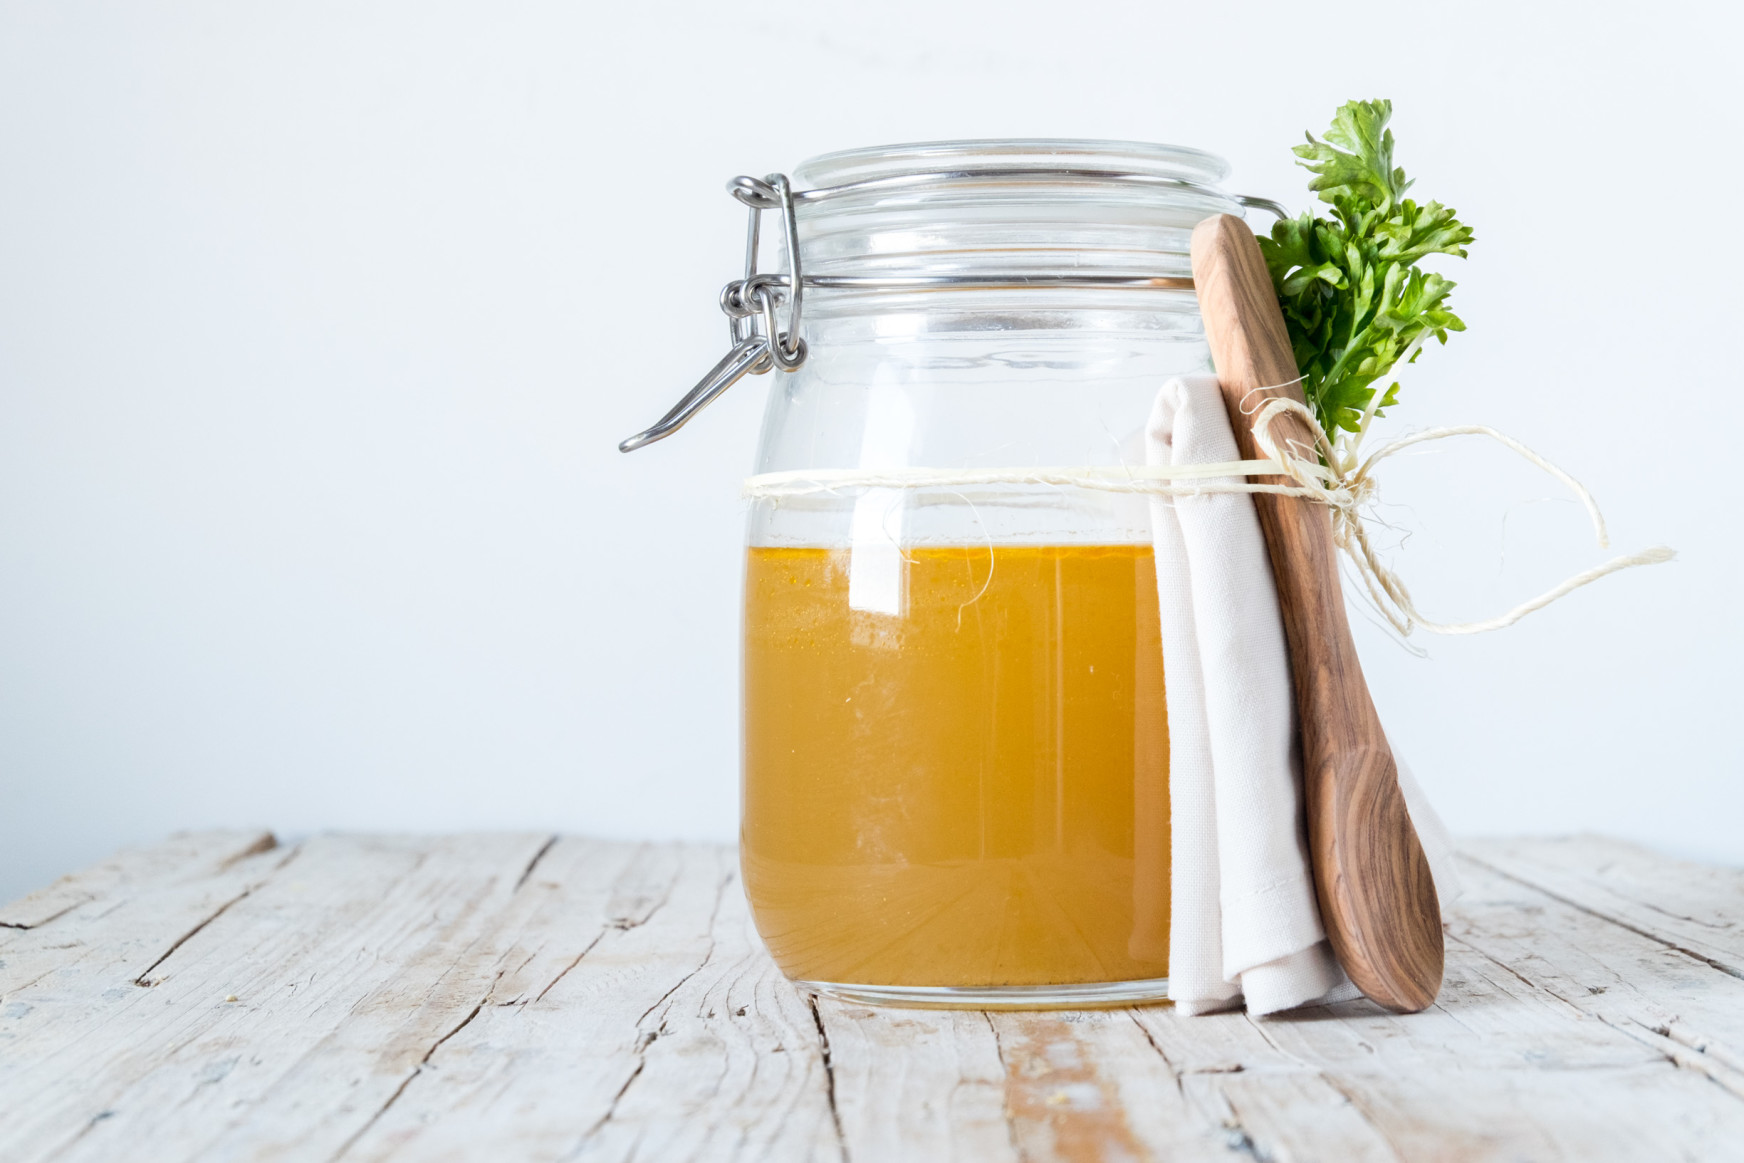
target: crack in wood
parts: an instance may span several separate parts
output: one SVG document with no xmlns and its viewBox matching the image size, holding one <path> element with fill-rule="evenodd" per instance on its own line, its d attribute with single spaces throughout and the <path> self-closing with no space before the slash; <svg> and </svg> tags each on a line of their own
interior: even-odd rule
<svg viewBox="0 0 1744 1163">
<path fill-rule="evenodd" d="M 191 939 L 215 921 L 232 907 L 248 897 L 291 862 L 300 851 L 300 847 L 290 849 L 282 860 L 269 871 L 259 884 L 246 887 L 238 894 L 225 902 L 172 943 L 166 951 L 156 959 L 132 981 L 133 985 L 148 989 L 161 983 L 162 978 L 152 980 L 149 975 Z M 258 845 L 254 850 L 255 854 L 273 849 L 277 846 L 275 841 L 262 847 Z M 226 866 L 235 862 L 227 861 Z M 272 840 L 270 835 L 265 839 Z"/>
<path fill-rule="evenodd" d="M 167 950 L 156 959 L 131 982 L 136 986 L 149 988 L 161 983 L 162 979 L 150 979 L 149 975 L 188 941 L 225 913 L 229 909 L 252 894 L 253 888 L 243 889 L 239 894 L 225 902 L 172 943 Z"/>
<path fill-rule="evenodd" d="M 642 1023 L 684 985 L 709 965 L 714 956 L 717 945 L 714 932 L 726 886 L 732 883 L 732 874 L 728 873 L 719 881 L 707 928 L 708 936 L 708 945 L 698 965 L 686 973 L 639 1016 L 636 1024 L 639 1029 Z M 670 888 L 668 894 L 648 913 L 649 918 L 670 898 Z"/>
<path fill-rule="evenodd" d="M 446 1034 L 437 1040 L 425 1054 L 419 1065 L 420 1069 L 429 1063 L 432 1057 L 442 1045 L 466 1028 L 478 1015 L 494 994 L 495 984 L 494 980 L 491 989 L 486 995 L 467 1015 L 462 1021 Z"/>
<path fill-rule="evenodd" d="M 1662 934 L 1641 928 L 1629 922 L 1562 894 L 1549 887 L 1526 879 L 1490 862 L 1468 853 L 1460 853 L 1461 857 L 1496 875 L 1540 893 L 1581 912 L 1648 939 L 1734 978 L 1744 979 L 1744 968 L 1735 967 L 1681 945 Z"/>
<path fill-rule="evenodd" d="M 1015 1157 L 1022 1163 L 1028 1163 L 1030 1157 L 1023 1147 L 1017 1132 L 1016 1116 L 1012 1109 L 1009 1084 L 1001 1087 L 1001 1108 L 1009 1144 Z M 1011 1072 L 998 1027 L 991 1013 L 983 1011 L 982 1016 L 987 1023 L 993 1039 L 995 1053 L 1001 1069 L 1002 1080 L 1010 1080 Z"/>
<path fill-rule="evenodd" d="M 424 1073 L 432 1057 L 443 1044 L 458 1034 L 478 1016 L 493 995 L 502 975 L 499 973 L 484 997 L 460 1022 L 434 1042 L 420 1060 L 382 1104 L 361 1127 L 350 1136 L 331 1157 L 330 1163 L 334 1163 L 345 1156 L 350 1150 L 395 1104 L 405 1093 L 414 1080 Z"/>
<path fill-rule="evenodd" d="M 1103 1016 L 970 1014 L 924 1020 L 900 1010 L 864 1010 L 792 990 L 757 948 L 724 854 L 618 843 L 594 853 L 586 841 L 535 834 L 453 866 L 489 889 L 487 909 L 509 908 L 500 925 L 456 915 L 458 873 L 443 862 L 426 895 L 383 917 L 364 908 L 397 880 L 414 841 L 326 838 L 299 856 L 310 873 L 365 850 L 380 876 L 332 875 L 335 901 L 357 903 L 359 938 L 333 938 L 346 957 L 322 960 L 321 985 L 369 973 L 368 1006 L 345 1006 L 311 992 L 315 962 L 299 952 L 247 1008 L 214 1004 L 232 985 L 218 959 L 279 957 L 303 924 L 350 932 L 315 902 L 288 917 L 243 900 L 266 884 L 290 846 L 205 881 L 222 857 L 259 839 L 251 832 L 142 884 L 102 893 L 40 937 L 0 931 L 0 957 L 30 946 L 9 973 L 34 980 L 56 960 L 114 967 L 65 979 L 84 993 L 27 985 L 0 996 L 1 1158 L 182 1157 L 173 1145 L 225 1123 L 223 1154 L 257 1157 L 267 1148 L 345 1162 L 466 1150 L 481 1157 L 834 1159 L 951 1158 L 1022 1160 L 1159 1157 L 1258 1163 L 1313 1159 L 1650 1157 L 1656 1142 L 1682 1158 L 1726 1157 L 1744 1137 L 1744 974 L 1680 947 L 1680 940 L 1738 966 L 1738 951 L 1660 916 L 1730 916 L 1729 880 L 1705 896 L 1644 864 L 1669 906 L 1652 911 L 1590 880 L 1596 859 L 1556 874 L 1561 895 L 1533 882 L 1541 852 L 1508 849 L 1515 876 L 1479 860 L 1466 867 L 1485 894 L 1453 911 L 1449 988 L 1433 1011 L 1396 1020 L 1358 1003 L 1279 1020 L 1230 1015 L 1193 1019 L 1141 1008 Z M 311 1016 L 334 1020 L 311 1054 L 282 1045 L 292 1022 L 301 1037 Z M 152 995 L 123 984 L 181 930 L 189 930 L 134 981 L 167 983 Z M 62 1083 L 35 1067 L 51 1053 L 74 1055 Z M 37 913 L 9 913 L 28 924 L 69 901 L 59 892 Z M 465 840 L 429 839 L 434 863 Z M 542 1002 L 524 1015 L 498 1007 Z"/>
<path fill-rule="evenodd" d="M 655 1034 L 645 1038 L 637 1038 L 635 1066 L 610 1101 L 606 1110 L 584 1133 L 574 1149 L 562 1157 L 565 1161 L 578 1158 L 588 1145 L 613 1118 L 624 1096 L 646 1068 L 646 1048 L 659 1035 Z"/>
<path fill-rule="evenodd" d="M 1575 1013 L 1587 1016 L 1596 1016 L 1594 1011 L 1571 1000 L 1544 983 L 1534 981 L 1512 965 L 1474 944 L 1465 936 L 1450 929 L 1444 930 L 1447 939 L 1460 945 L 1477 956 L 1500 968 L 1534 993 L 1543 993 L 1561 1003 Z M 1458 1020 L 1454 1014 L 1448 1012 L 1448 1017 Z M 1461 1022 L 1462 1027 L 1472 1029 L 1468 1024 Z"/>
<path fill-rule="evenodd" d="M 1303 1070 L 1317 1075 L 1321 1073 L 1315 1065 L 1308 1062 L 1298 1055 L 1284 1048 L 1265 1028 L 1265 1022 L 1257 1018 L 1250 1012 L 1244 1009 L 1239 1012 L 1243 1021 L 1257 1033 L 1270 1049 Z M 1373 1050 L 1365 1045 L 1365 1049 Z"/>
<path fill-rule="evenodd" d="M 659 910 L 668 904 L 678 881 L 674 878 L 667 879 L 661 889 L 660 896 L 651 903 L 645 895 L 639 896 L 633 891 L 627 898 L 619 891 L 635 866 L 634 860 L 630 867 L 622 874 L 614 886 L 611 908 L 607 921 L 608 927 L 627 932 L 648 924 Z M 638 851 L 635 861 L 639 861 L 650 849 L 651 845 L 643 845 Z"/>
<path fill-rule="evenodd" d="M 544 843 L 533 856 L 520 875 L 515 884 L 513 891 L 517 892 L 523 887 L 539 864 L 557 843 L 560 837 L 555 833 L 550 835 Z"/>
<path fill-rule="evenodd" d="M 1699 1073 L 1736 1098 L 1744 1099 L 1744 1072 L 1733 1069 L 1702 1050 L 1670 1037 L 1664 1028 L 1657 1029 L 1633 1017 L 1617 1020 L 1600 1012 L 1593 1016 L 1610 1027 L 1658 1051 L 1674 1067 Z"/>
<path fill-rule="evenodd" d="M 852 1158 L 844 1132 L 837 1099 L 837 1085 L 830 1041 L 815 994 L 807 994 L 807 1000 L 821 1045 L 821 1060 L 825 1076 L 825 1095 L 833 1127 L 844 1163 Z"/>
<path fill-rule="evenodd" d="M 1621 1015 L 1608 1014 L 1600 1007 L 1585 1003 L 1606 991 L 1588 992 L 1585 998 L 1566 996 L 1551 983 L 1531 979 L 1493 954 L 1475 945 L 1465 937 L 1449 931 L 1448 937 L 1477 955 L 1509 972 L 1531 990 L 1550 996 L 1579 1014 L 1592 1018 L 1628 1037 L 1657 1051 L 1675 1068 L 1686 1069 L 1701 1074 L 1735 1097 L 1744 1099 L 1744 1070 L 1729 1052 L 1703 1035 L 1677 1027 L 1675 1021 L 1663 1025 L 1644 1021 L 1633 1014 Z M 1650 934 L 1638 934 L 1659 941 Z"/>
<path fill-rule="evenodd" d="M 1735 1054 L 1722 1043 L 1698 1032 L 1689 1030 L 1674 1018 L 1665 1028 L 1656 1031 L 1692 1049 L 1703 1053 L 1732 1069 L 1744 1073 L 1744 1057 Z"/>
<path fill-rule="evenodd" d="M 56 968 L 48 968 L 34 977 L 22 982 L 12 989 L 6 992 L 0 993 L 0 1004 L 5 1004 L 8 999 L 27 990 L 55 972 Z M 4 967 L 4 961 L 0 959 L 0 967 Z"/>
<path fill-rule="evenodd" d="M 1262 1163 L 1272 1163 L 1273 1156 L 1261 1147 L 1250 1134 L 1227 1094 L 1217 1089 L 1228 1115 L 1222 1115 L 1206 1108 L 1206 1104 L 1186 1087 L 1187 1075 L 1198 1077 L 1225 1076 L 1246 1073 L 1247 1067 L 1241 1062 L 1219 1064 L 1184 1070 L 1175 1064 L 1136 1010 L 1130 1008 L 1127 1013 L 1152 1049 L 1163 1062 L 1176 1086 L 1177 1094 L 1185 1104 L 1213 1124 L 1222 1128 L 1225 1134 L 1225 1146 L 1232 1151 Z"/>
<path fill-rule="evenodd" d="M 1337 1076 L 1321 1072 L 1322 1081 L 1345 1101 L 1364 1123 L 1385 1144 L 1395 1161 L 1411 1158 L 1412 1152 L 1401 1148 L 1384 1124 L 1374 1117 L 1355 1089 Z"/>
<path fill-rule="evenodd" d="M 1497 966 L 1533 993 L 1542 993 L 1559 1002 L 1577 1015 L 1591 1016 L 1591 1011 L 1571 1001 L 1546 985 L 1534 981 L 1513 966 L 1474 944 L 1469 940 L 1449 927 L 1444 929 L 1445 938 L 1460 945 L 1477 956 Z M 1476 1035 L 1479 1031 L 1461 1019 L 1456 1012 L 1446 1009 L 1439 1001 L 1433 1008 Z M 1601 987 L 1598 992 L 1605 992 Z"/>
<path fill-rule="evenodd" d="M 1642 900 L 1632 897 L 1627 896 L 1623 898 L 1638 906 L 1675 920 L 1681 921 L 1721 933 L 1729 933 L 1734 926 L 1727 923 L 1716 923 L 1665 908 L 1650 901 Z"/>
<path fill-rule="evenodd" d="M 644 1028 L 649 1018 L 688 982 L 709 967 L 714 958 L 717 947 L 715 932 L 726 888 L 734 878 L 729 872 L 718 880 L 706 930 L 708 935 L 707 946 L 695 967 L 685 973 L 636 1019 L 635 1027 L 638 1032 L 632 1048 L 635 1064 L 608 1103 L 605 1111 L 582 1134 L 573 1147 L 560 1158 L 571 1161 L 584 1153 L 614 1119 L 627 1093 L 646 1069 L 648 1049 L 667 1031 L 664 1018 L 652 1029 Z M 640 917 L 619 915 L 608 917 L 600 932 L 589 944 L 538 996 L 543 996 L 609 934 L 627 932 L 648 923 L 671 899 L 674 882 L 667 884 L 661 896 Z M 637 1152 L 633 1146 L 628 1156 L 633 1158 Z"/>
<path fill-rule="evenodd" d="M 275 835 L 269 832 L 259 837 L 253 844 L 228 856 L 217 865 L 215 871 L 225 871 L 242 860 L 277 848 L 279 843 Z"/>
<path fill-rule="evenodd" d="M 1152 1032 L 1139 1017 L 1138 1012 L 1129 1008 L 1126 1013 L 1137 1027 L 1151 1048 L 1163 1062 L 1176 1086 L 1178 1092 L 1185 1100 L 1186 1092 L 1182 1072 L 1171 1060 L 1156 1039 Z M 1194 1073 L 1216 1073 L 1239 1072 L 1244 1068 L 1239 1063 L 1232 1066 L 1198 1071 Z"/>
<path fill-rule="evenodd" d="M 541 1000 L 596 947 L 612 927 L 608 924 L 602 928 L 584 948 L 561 970 L 554 976 L 550 982 L 530 1000 L 535 1003 Z"/>
<path fill-rule="evenodd" d="M 81 899 L 74 901 L 61 910 L 31 922 L 16 922 L 0 921 L 0 929 L 10 929 L 20 931 L 28 931 L 50 923 L 87 904 L 97 898 L 87 895 Z"/>
<path fill-rule="evenodd" d="M 1409 1152 L 1403 1152 L 1354 1091 L 1336 1076 L 1286 1049 L 1266 1028 L 1268 1022 L 1280 1019 L 1258 1019 L 1244 1009 L 1242 1017 L 1275 1052 L 1292 1062 L 1306 1074 L 1312 1076 L 1344 1100 L 1366 1128 L 1384 1143 L 1395 1159 L 1409 1158 Z M 1375 1048 L 1359 1037 L 1355 1043 L 1372 1056 L 1376 1053 Z M 1271 1154 L 1255 1143 L 1256 1158 L 1269 1161 Z M 1297 1011 L 1297 1016 L 1282 1020 L 1302 1020 L 1302 1011 Z M 1435 1008 L 1441 1010 L 1439 1001 Z M 1308 1009 L 1324 1007 L 1304 1007 Z"/>
<path fill-rule="evenodd" d="M 685 984 L 702 971 L 708 965 L 708 959 L 712 957 L 714 949 L 712 940 L 710 946 L 705 955 L 703 962 L 694 969 L 687 972 L 670 988 L 657 999 L 638 1019 L 637 1024 L 638 1028 L 652 1013 L 662 1005 Z"/>
</svg>

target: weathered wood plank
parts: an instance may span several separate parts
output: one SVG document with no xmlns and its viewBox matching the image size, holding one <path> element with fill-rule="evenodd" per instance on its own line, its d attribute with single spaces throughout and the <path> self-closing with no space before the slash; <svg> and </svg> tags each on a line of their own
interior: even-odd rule
<svg viewBox="0 0 1744 1163">
<path fill-rule="evenodd" d="M 1744 870 L 1674 861 L 1621 841 L 1591 835 L 1547 840 L 1484 839 L 1465 842 L 1461 850 L 1470 859 L 1567 902 L 1686 951 L 1735 976 L 1744 977 Z"/>
<path fill-rule="evenodd" d="M 587 930 L 586 910 L 572 900 L 554 899 L 548 922 L 591 938 L 557 977 L 535 990 L 529 979 L 506 1004 L 489 1006 L 434 1053 L 422 1073 L 348 1150 L 345 1159 L 475 1159 L 499 1152 L 518 1159 L 706 1158 L 799 1159 L 839 1157 L 821 1048 L 809 1006 L 775 970 L 748 930 L 729 849 L 651 845 L 641 850 L 612 893 L 615 901 L 638 901 L 633 911 L 608 906 L 603 929 Z M 563 841 L 541 867 L 557 886 L 573 883 L 563 866 L 566 846 L 581 854 L 587 843 Z"/>
<path fill-rule="evenodd" d="M 431 841 L 426 858 L 455 865 L 442 879 L 463 894 L 470 886 L 477 906 L 438 896 L 440 903 L 460 905 L 447 917 L 431 916 L 420 945 L 414 932 L 387 958 L 394 930 L 368 924 L 372 965 L 382 972 L 332 1029 L 302 1052 L 281 1075 L 268 1081 L 250 1101 L 244 1116 L 231 1119 L 203 1150 L 202 1158 L 237 1160 L 331 1158 L 341 1154 L 426 1068 L 433 1051 L 516 985 L 528 968 L 548 966 L 565 955 L 560 938 L 535 922 L 544 881 L 538 879 L 557 838 L 523 835 Z M 588 848 L 589 863 L 572 871 L 583 884 L 607 883 L 629 858 L 628 846 L 599 845 Z M 448 850 L 479 838 L 491 841 L 483 850 L 453 853 Z"/>
<path fill-rule="evenodd" d="M 297 1152 L 335 1151 L 389 1098 L 394 1069 L 402 1079 L 479 999 L 436 993 L 457 953 L 474 940 L 544 842 L 544 837 L 472 836 L 443 839 L 318 838 L 253 892 L 179 944 L 153 972 L 149 988 L 120 981 L 80 1012 L 66 1006 L 38 1005 L 39 1021 L 21 1020 L 0 1080 L 18 1113 L 0 1123 L 0 1158 L 115 1159 L 148 1142 L 170 1156 L 194 1154 L 250 1115 L 274 1086 L 302 1067 L 312 1116 L 298 1125 Z M 352 1105 L 335 1110 L 323 1100 L 321 1061 L 333 1040 L 379 1005 L 383 1014 L 365 1049 L 386 1067 L 366 1073 L 348 1090 Z M 383 992 L 398 978 L 403 990 Z"/>
<path fill-rule="evenodd" d="M 723 852 L 723 877 L 710 929 L 711 945 L 705 961 L 637 1022 L 643 1068 L 624 1090 L 608 1119 L 591 1131 L 576 1159 L 606 1161 L 639 1159 L 844 1160 L 831 1077 L 812 1004 L 779 973 L 758 940 L 728 852 Z"/>
<path fill-rule="evenodd" d="M 1653 1158 L 1670 1143 L 1716 1158 L 1735 1157 L 1729 1142 L 1744 1147 L 1744 1108 L 1693 1074 L 1671 1069 L 1662 1055 L 1544 992 L 1464 945 L 1450 947 L 1447 980 L 1434 1008 L 1407 1020 L 1379 1012 L 1361 1002 L 1256 1024 L 1281 1051 L 1319 1069 L 1402 1158 L 1477 1160 L 1530 1158 L 1572 1160 Z"/>
<path fill-rule="evenodd" d="M 1696 1071 L 1744 1100 L 1744 980 L 1720 971 L 1669 942 L 1643 934 L 1566 903 L 1474 861 L 1467 861 L 1463 874 L 1468 891 L 1449 927 L 1450 938 L 1485 956 L 1543 992 L 1633 1038 L 1685 1069 Z"/>
<path fill-rule="evenodd" d="M 33 929 L 71 913 L 74 909 L 118 897 L 137 897 L 169 883 L 204 876 L 242 858 L 272 848 L 276 843 L 271 833 L 261 830 L 191 832 L 178 834 L 158 845 L 125 849 L 102 862 L 63 877 L 47 887 L 0 906 L 0 929 Z M 8 935 L 0 930 L 0 949 L 4 948 Z"/>
<path fill-rule="evenodd" d="M 1175 1072 L 1128 1010 L 1072 1013 L 996 1013 L 989 1016 L 997 1033 L 1006 1075 L 1006 1106 L 1020 1154 L 1025 1160 L 1155 1159 L 1185 1160 L 1228 1159 L 1234 1145 L 1187 1100 Z"/>
<path fill-rule="evenodd" d="M 1436 1008 L 1401 1019 L 1361 1002 L 1256 1023 L 1238 1014 L 1186 1020 L 1167 1008 L 1139 1011 L 1137 1017 L 1181 1074 L 1186 1092 L 1210 1113 L 1224 1108 L 1230 1128 L 1265 1158 L 1588 1159 L 1655 1157 L 1687 1148 L 1704 1158 L 1735 1158 L 1744 1152 L 1744 1107 L 1707 1084 L 1730 1054 L 1732 1032 L 1744 1016 L 1739 982 L 1671 949 L 1474 866 L 1475 887 L 1454 911 L 1447 985 Z M 1502 939 L 1516 942 L 1513 954 L 1538 956 L 1557 966 L 1593 961 L 1576 978 L 1602 990 L 1627 972 L 1655 996 L 1704 998 L 1697 1020 L 1683 1022 L 1685 1055 L 1707 1059 L 1691 1073 L 1670 1068 L 1665 1047 L 1620 1024 L 1653 1013 L 1638 1007 L 1601 1018 L 1600 1007 L 1580 1005 L 1573 982 L 1547 973 L 1542 983 L 1500 956 Z M 1623 940 L 1637 943 L 1613 970 L 1600 972 Z"/>
<path fill-rule="evenodd" d="M 1179 1076 L 1183 1096 L 1230 1149 L 1266 1160 L 1337 1159 L 1363 1163 L 1395 1160 L 1399 1157 L 1383 1134 L 1372 1124 L 1317 1062 L 1285 1053 L 1244 1012 L 1185 1017 L 1170 1007 L 1149 1007 L 1132 1012 L 1135 1020 Z"/>
<path fill-rule="evenodd" d="M 1481 847 L 1449 926 L 1448 988 L 1429 1012 L 1402 1018 L 1361 1002 L 1257 1022 L 1239 1014 L 1184 1019 L 1167 1007 L 1081 1013 L 993 1014 L 872 1009 L 806 997 L 781 978 L 754 936 L 727 848 L 499 837 L 322 837 L 295 851 L 248 851 L 247 837 L 127 861 L 62 884 L 64 910 L 33 903 L 34 927 L 0 932 L 0 1159 L 397 1159 L 1079 1160 L 1095 1159 L 1443 1160 L 1744 1159 L 1744 981 L 1722 959 L 1739 918 L 1726 874 L 1681 881 L 1649 857 L 1603 844 Z"/>
<path fill-rule="evenodd" d="M 718 878 L 715 854 L 665 846 L 603 845 L 564 839 L 548 852 L 526 886 L 528 912 L 523 926 L 506 927 L 498 942 L 508 949 L 527 948 L 532 956 L 509 957 L 510 966 L 488 1005 L 432 1053 L 421 1069 L 345 1148 L 343 1159 L 464 1159 L 488 1157 L 495 1149 L 525 1159 L 558 1158 L 575 1150 L 590 1128 L 602 1122 L 640 1063 L 633 1018 L 625 1021 L 622 1008 L 651 1006 L 706 955 L 706 918 L 714 908 Z"/>
<path fill-rule="evenodd" d="M 1006 1071 L 991 1017 L 980 1012 L 873 1009 L 821 998 L 814 1001 L 818 1021 L 827 1037 L 834 1095 L 843 1138 L 855 1160 L 912 1158 L 970 1163 L 1015 1163 L 1022 1158 L 1006 1109 Z"/>
<path fill-rule="evenodd" d="M 126 983 L 150 982 L 158 964 L 180 944 L 253 891 L 296 852 L 274 847 L 269 833 L 229 833 L 175 838 L 162 854 L 129 853 L 86 874 L 60 882 L 78 902 L 27 928 L 0 929 L 0 1068 L 4 1067 L 24 1020 L 40 1002 L 49 1001 L 65 1013 L 82 1014 L 108 991 Z"/>
</svg>

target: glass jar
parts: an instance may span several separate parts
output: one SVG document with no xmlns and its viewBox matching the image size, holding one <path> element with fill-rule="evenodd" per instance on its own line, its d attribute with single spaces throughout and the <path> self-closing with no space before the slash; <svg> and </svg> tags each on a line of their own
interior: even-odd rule
<svg viewBox="0 0 1744 1163">
<path fill-rule="evenodd" d="M 1146 464 L 1145 428 L 1160 386 L 1172 377 L 1211 369 L 1190 276 L 1189 233 L 1207 215 L 1242 212 L 1242 200 L 1218 190 L 1225 164 L 1194 149 L 1095 141 L 978 141 L 862 149 L 807 160 L 792 175 L 791 217 L 804 277 L 801 365 L 773 377 L 752 481 L 745 581 L 741 862 L 756 928 L 786 975 L 824 993 L 867 1003 L 1031 1007 L 1134 1003 L 1167 996 L 1170 896 L 1169 751 L 1149 497 L 1066 484 L 1051 478 Z"/>
</svg>

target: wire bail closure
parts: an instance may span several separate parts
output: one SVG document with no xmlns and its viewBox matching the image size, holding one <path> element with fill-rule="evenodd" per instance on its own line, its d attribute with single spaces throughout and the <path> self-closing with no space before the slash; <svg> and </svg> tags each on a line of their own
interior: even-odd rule
<svg viewBox="0 0 1744 1163">
<path fill-rule="evenodd" d="M 727 192 L 749 209 L 744 277 L 725 285 L 718 301 L 729 322 L 731 349 L 658 423 L 618 444 L 620 452 L 631 452 L 671 435 L 740 379 L 775 369 L 792 373 L 804 364 L 808 350 L 800 333 L 804 287 L 870 291 L 1037 287 L 1193 290 L 1191 277 L 1083 271 L 1055 274 L 802 275 L 795 206 L 857 193 L 920 190 L 965 180 L 1068 180 L 1212 194 L 1219 192 L 1176 178 L 1122 171 L 1065 168 L 985 167 L 971 170 L 949 170 L 871 179 L 795 192 L 786 174 L 774 173 L 763 179 L 742 175 L 727 183 Z M 786 273 L 758 272 L 762 211 L 780 211 L 787 258 Z M 1283 206 L 1266 198 L 1221 194 L 1246 208 L 1264 209 L 1282 219 L 1289 217 Z M 779 314 L 785 303 L 785 327 Z"/>
<path fill-rule="evenodd" d="M 629 452 L 669 436 L 745 375 L 762 375 L 774 368 L 790 373 L 804 364 L 808 349 L 800 333 L 804 282 L 801 270 L 794 200 L 788 176 L 776 172 L 761 180 L 741 174 L 726 185 L 729 193 L 749 209 L 744 277 L 727 284 L 720 293 L 720 305 L 728 320 L 731 349 L 657 424 L 619 443 L 619 452 Z M 786 275 L 758 271 L 762 214 L 766 210 L 780 211 L 787 257 Z M 786 305 L 785 327 L 781 326 L 777 313 L 784 300 Z"/>
<path fill-rule="evenodd" d="M 803 294 L 794 200 L 787 175 L 776 173 L 761 181 L 748 176 L 737 177 L 727 186 L 730 193 L 750 210 L 747 229 L 745 278 L 728 284 L 721 294 L 721 307 L 730 319 L 729 329 L 735 345 L 751 335 L 749 329 L 741 336 L 741 320 L 763 318 L 763 337 L 769 341 L 769 353 L 774 366 L 791 373 L 804 363 L 807 349 L 799 334 Z M 788 268 L 784 281 L 773 275 L 757 273 L 762 210 L 777 210 L 781 213 Z M 780 297 L 788 300 L 787 327 L 778 330 L 775 311 Z M 753 370 L 752 374 L 761 374 L 769 369 L 767 365 Z"/>
</svg>

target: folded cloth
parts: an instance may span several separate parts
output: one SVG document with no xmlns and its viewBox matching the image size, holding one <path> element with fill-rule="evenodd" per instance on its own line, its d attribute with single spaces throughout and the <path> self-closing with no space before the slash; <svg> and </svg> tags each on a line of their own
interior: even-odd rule
<svg viewBox="0 0 1744 1163">
<path fill-rule="evenodd" d="M 1184 1014 L 1207 1013 L 1244 1004 L 1255 1015 L 1358 997 L 1330 950 L 1319 915 L 1306 841 L 1289 660 L 1270 561 L 1250 496 L 1233 492 L 1189 497 L 1154 497 L 1151 503 L 1170 739 L 1171 867 L 1170 996 Z M 1161 388 L 1147 430 L 1147 461 L 1154 465 L 1209 463 L 1240 459 L 1216 378 L 1197 376 L 1171 380 Z M 1401 783 L 1445 905 L 1454 891 L 1445 835 L 1401 761 Z"/>
</svg>

